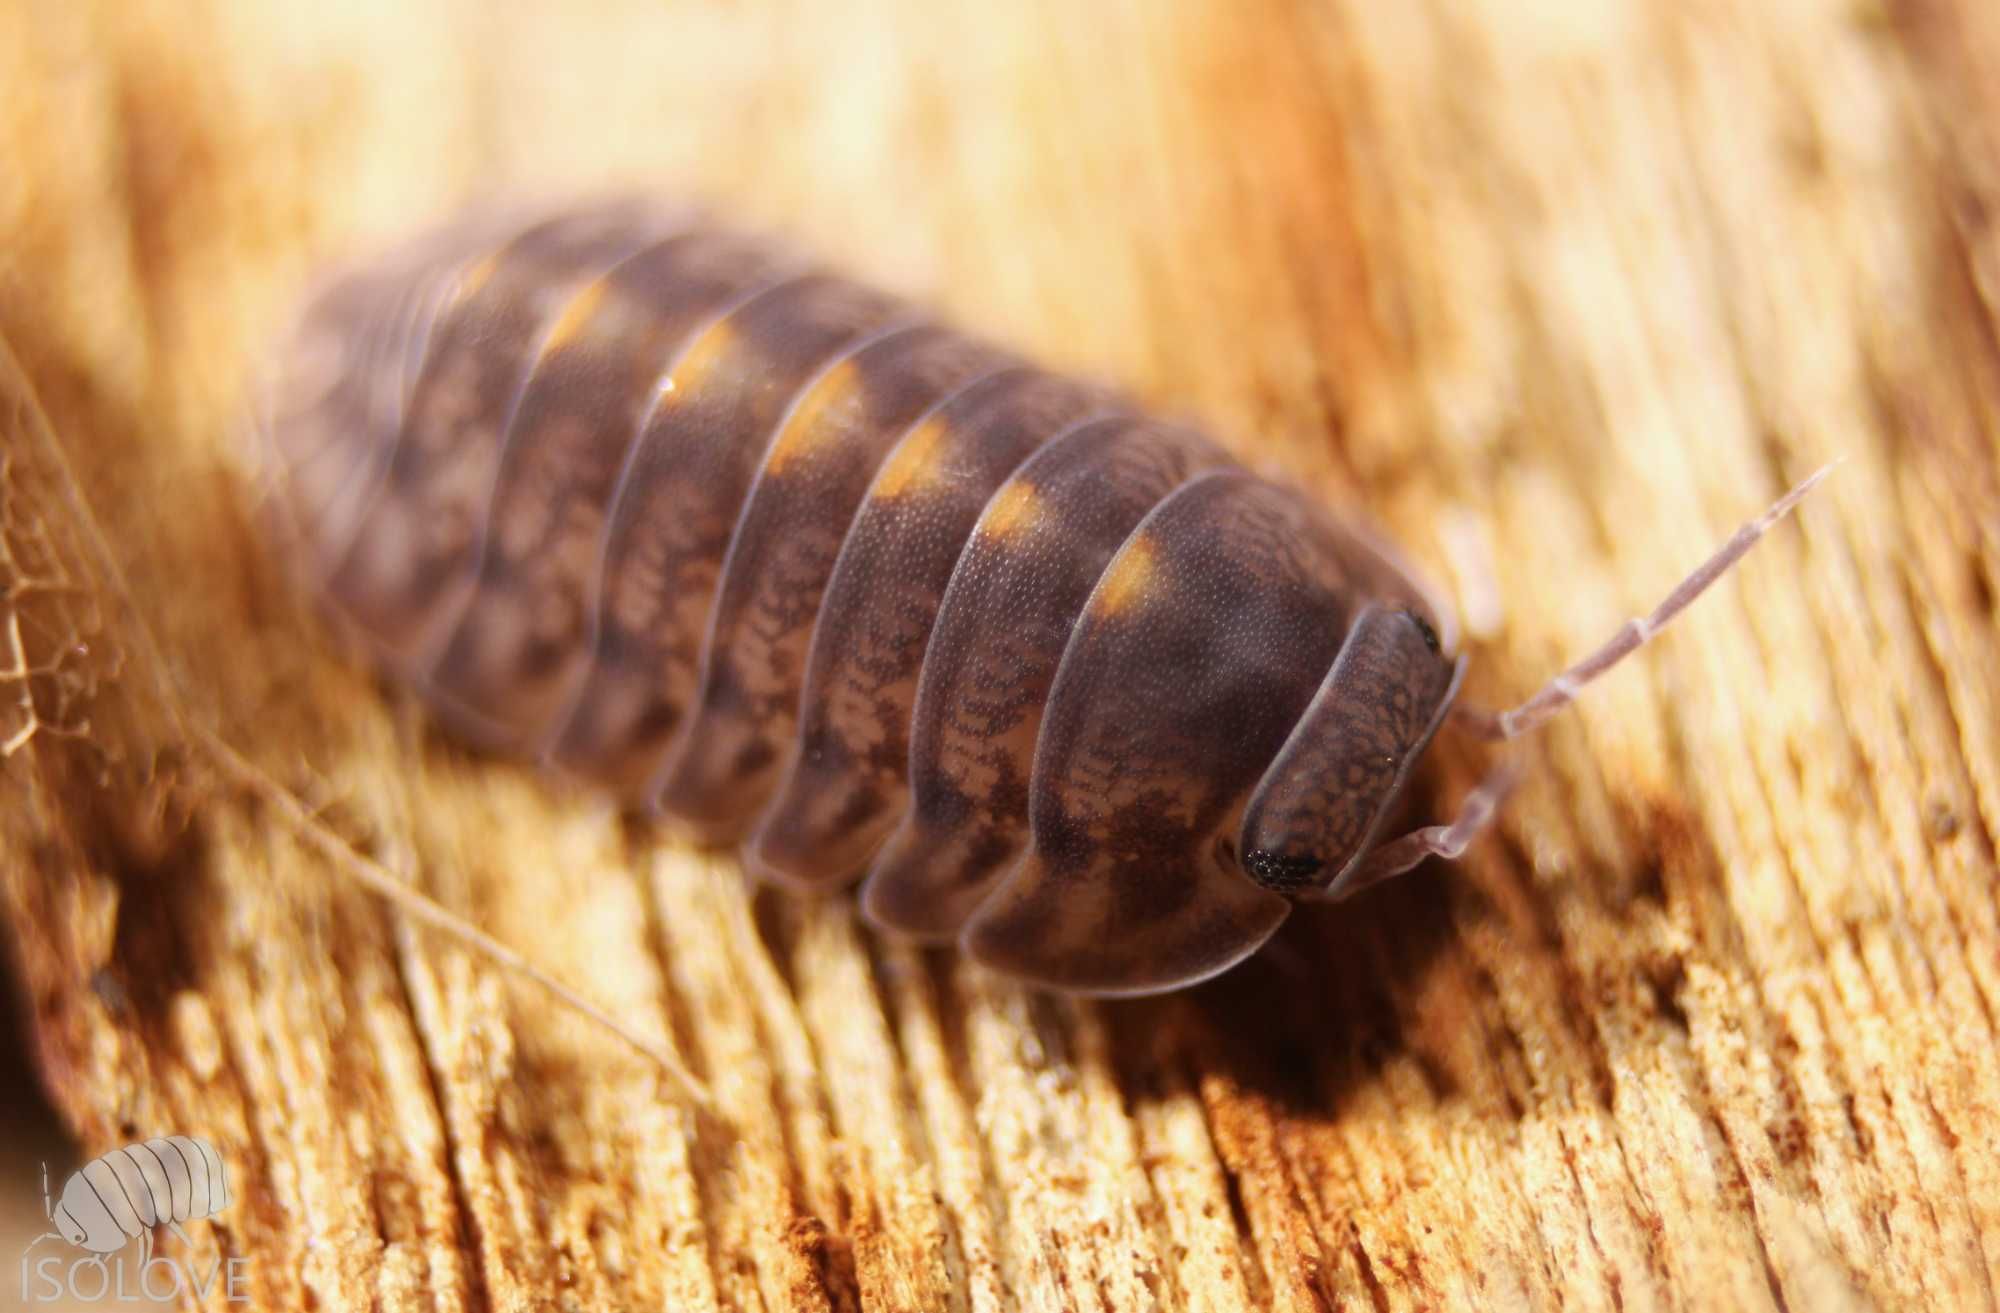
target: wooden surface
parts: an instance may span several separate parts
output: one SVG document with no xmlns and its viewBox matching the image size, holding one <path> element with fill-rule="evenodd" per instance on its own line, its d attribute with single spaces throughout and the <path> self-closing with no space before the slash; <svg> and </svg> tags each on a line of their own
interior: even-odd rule
<svg viewBox="0 0 2000 1313">
<path fill-rule="evenodd" d="M 1065 4 L 339 4 L 34 0 L 0 7 L 0 331 L 18 364 L 0 376 L 6 486 L 0 638 L 44 673 L 0 679 L 0 738 L 33 728 L 0 775 L 0 907 L 40 1074 L 90 1153 L 148 1133 L 209 1136 L 231 1164 L 242 1202 L 193 1244 L 251 1258 L 260 1307 L 843 1309 L 1992 1307 L 2000 1277 L 2000 914 L 1994 876 L 2000 817 L 2000 12 L 1985 0 L 1350 0 Z M 342 658 L 260 554 L 238 421 L 248 374 L 317 262 L 488 191 L 636 181 L 698 191 L 990 332 L 1204 419 L 1248 458 L 1371 509 L 1456 594 L 1476 633 L 1475 698 L 1514 698 L 1642 605 L 1789 481 L 1838 456 L 1840 473 L 1714 597 L 1519 754 L 1529 780 L 1488 842 L 1335 913 L 1297 918 L 1273 954 L 1191 995 L 1109 1006 L 1038 997 L 867 934 L 846 907 L 747 896 L 738 874 L 518 770 L 459 754 Z M 583 1022 L 361 894 L 204 765 L 185 724 L 212 725 L 382 860 L 685 1052 L 718 1093 L 713 1117 L 687 1114 L 651 1069 Z M 1437 751 L 1433 807 L 1447 810 L 1486 765 L 1462 742 Z"/>
</svg>

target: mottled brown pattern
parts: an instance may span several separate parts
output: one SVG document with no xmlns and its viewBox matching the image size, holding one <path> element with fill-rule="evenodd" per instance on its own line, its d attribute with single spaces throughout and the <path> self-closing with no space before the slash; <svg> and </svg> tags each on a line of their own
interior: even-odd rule
<svg viewBox="0 0 2000 1313">
<path fill-rule="evenodd" d="M 708 330 L 667 377 L 622 473 L 610 516 L 599 586 L 594 666 L 555 750 L 563 765 L 601 779 L 629 799 L 639 800 L 694 693 L 703 633 L 730 539 L 765 443 L 794 399 L 826 362 L 908 312 L 879 294 L 826 274 L 812 274 L 773 289 Z"/>
<path fill-rule="evenodd" d="M 1214 974 L 1255 950 L 1283 921 L 1290 903 L 1252 884 L 1236 867 L 1232 830 L 1246 798 L 1308 704 L 1341 644 L 1363 583 L 1380 564 L 1294 494 L 1232 469 L 1200 476 L 1169 497 L 1140 524 L 1090 597 L 1048 699 L 1031 788 L 1032 849 L 965 927 L 963 943 L 982 960 L 1030 980 L 1072 989 L 1135 993 Z"/>
<path fill-rule="evenodd" d="M 837 887 L 857 877 L 903 807 L 908 767 L 908 728 L 931 629 L 956 563 L 986 500 L 1039 444 L 1108 403 L 1090 389 L 1052 375 L 1022 370 L 970 389 L 911 432 L 889 455 L 851 527 L 830 581 L 812 641 L 802 699 L 798 744 L 779 790 L 745 852 L 758 872 L 803 886 Z"/>
<path fill-rule="evenodd" d="M 1326 1313 L 1330 1310 L 1994 1310 L 2000 1285 L 2000 914 L 2000 7 L 1987 0 L 1809 4 L 1664 0 L 1157 0 L 1136 4 L 676 0 L 673 4 L 118 0 L 0 5 L 0 354 L 0 631 L 17 619 L 39 673 L 0 686 L 0 737 L 33 734 L 0 768 L 0 957 L 23 1024 L 12 1059 L 57 1106 L 80 1163 L 153 1127 L 212 1137 L 243 1191 L 236 1210 L 165 1253 L 245 1262 L 251 1313 L 633 1309 L 699 1313 Z M 1639 608 L 1788 482 L 1836 455 L 1847 463 L 1712 596 L 1530 743 L 1491 753 L 1446 732 L 1426 753 L 1414 823 L 1442 819 L 1497 757 L 1519 761 L 1523 786 L 1474 850 L 1336 908 L 1301 908 L 1244 968 L 1166 1000 L 1046 999 L 956 953 L 919 953 L 862 925 L 847 901 L 746 893 L 738 867 L 419 733 L 290 600 L 251 518 L 282 499 L 242 458 L 245 390 L 320 265 L 508 182 L 694 188 L 1009 342 L 1213 422 L 1235 454 L 1287 472 L 1316 503 L 1368 506 L 1465 606 L 1477 701 L 1514 701 Z M 372 902 L 253 798 L 216 783 L 187 756 L 188 721 L 213 728 L 412 882 L 680 1052 L 713 1084 L 711 1113 L 675 1106 L 653 1068 L 462 946 Z M 8 1297 L 42 1212 L 33 1147 L 5 1113 L 0 1212 Z"/>
<path fill-rule="evenodd" d="M 760 244 L 704 232 L 668 238 L 634 255 L 576 294 L 543 343 L 510 427 L 497 476 L 474 592 L 449 643 L 427 677 L 435 700 L 459 731 L 505 747 L 532 744 L 544 735 L 583 671 L 590 652 L 590 606 L 606 516 L 619 473 L 656 387 L 695 335 L 744 296 L 780 277 L 788 258 Z"/>
<path fill-rule="evenodd" d="M 1093 586 L 1115 552 L 1150 509 L 1187 476 L 1225 460 L 1212 444 L 1188 430 L 1126 416 L 1079 427 L 1035 453 L 989 502 L 944 594 L 926 655 L 910 728 L 910 806 L 871 868 L 861 897 L 872 919 L 901 933 L 928 939 L 951 939 L 1026 840 L 1030 773 L 1045 704 L 1066 644 Z"/>
<path fill-rule="evenodd" d="M 281 353 L 282 368 L 274 375 L 263 403 L 262 431 L 271 435 L 276 463 L 287 472 L 274 499 L 280 530 L 299 570 L 316 581 L 352 533 L 359 491 L 382 466 L 391 434 L 381 430 L 401 415 L 401 396 L 385 407 L 380 396 L 402 384 L 401 373 L 386 367 L 405 304 L 414 297 L 405 269 L 383 266 L 336 276 L 315 298 Z"/>
<path fill-rule="evenodd" d="M 807 651 L 828 579 L 877 465 L 908 429 L 944 400 L 1012 363 L 1008 356 L 945 328 L 917 327 L 866 346 L 824 377 L 775 437 L 733 536 L 704 649 L 701 689 L 695 707 L 665 759 L 658 805 L 714 838 L 737 836 L 768 799 L 792 743 Z"/>
<path fill-rule="evenodd" d="M 294 563 L 318 588 L 340 564 L 374 501 L 422 367 L 432 327 L 467 262 L 491 253 L 469 223 L 435 234 L 377 261 L 333 275 L 300 319 L 263 398 L 260 430 L 272 440 L 276 467 L 286 471 L 273 502 Z"/>
<path fill-rule="evenodd" d="M 1246 871 L 1263 886 L 1285 893 L 1328 886 L 1366 849 L 1440 722 L 1460 664 L 1442 652 L 1432 617 L 1378 602 L 1365 608 L 1355 621 L 1327 677 L 1266 774 L 1246 810 L 1238 846 Z"/>
<path fill-rule="evenodd" d="M 638 201 L 567 214 L 536 225 L 462 272 L 456 295 L 438 323 L 379 489 L 328 588 L 335 601 L 381 651 L 403 668 L 421 670 L 425 651 L 465 599 L 504 438 L 540 336 L 574 291 L 639 247 L 661 218 Z"/>
<path fill-rule="evenodd" d="M 510 233 L 499 219 L 470 221 L 327 286 L 306 310 L 268 422 L 307 557 L 341 613 L 470 740 L 548 757 L 719 842 L 741 841 L 751 870 L 794 887 L 838 890 L 872 870 L 864 905 L 878 923 L 923 940 L 965 939 L 974 956 L 1024 979 L 1071 989 L 1143 992 L 1201 978 L 1255 949 L 1285 909 L 1238 870 L 1233 826 L 1290 734 L 1260 816 L 1272 834 L 1258 878 L 1291 889 L 1313 841 L 1345 856 L 1403 785 L 1404 770 L 1448 697 L 1429 644 L 1366 644 L 1329 674 L 1352 614 L 1371 600 L 1444 624 L 1397 565 L 1298 495 L 1243 473 L 1199 433 L 1140 417 L 1104 390 L 1037 369 L 762 239 L 734 236 L 672 211 L 621 199 Z"/>
</svg>

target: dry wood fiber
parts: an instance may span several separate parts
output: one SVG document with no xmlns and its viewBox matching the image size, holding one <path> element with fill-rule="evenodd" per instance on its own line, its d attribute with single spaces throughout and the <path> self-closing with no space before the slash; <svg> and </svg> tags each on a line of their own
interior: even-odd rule
<svg viewBox="0 0 2000 1313">
<path fill-rule="evenodd" d="M 2000 1264 L 1995 834 L 2000 828 L 1998 237 L 2000 23 L 1976 0 L 1754 4 L 931 6 L 354 5 L 290 11 L 212 3 L 26 4 L 0 11 L 0 332 L 7 346 L 0 739 L 31 729 L 0 775 L 0 900 L 35 1065 L 91 1156 L 156 1133 L 202 1136 L 225 1157 L 236 1204 L 195 1246 L 253 1256 L 258 1306 L 434 1308 L 1991 1307 Z M 1457 593 L 1478 641 L 1473 696 L 1504 702 L 1644 603 L 1797 470 L 1848 457 L 1798 531 L 1770 540 L 1717 596 L 1539 742 L 1496 842 L 1283 934 L 1280 955 L 1183 998 L 1113 1006 L 1054 1001 L 869 937 L 845 907 L 745 898 L 737 872 L 621 824 L 607 807 L 446 747 L 332 652 L 255 548 L 235 429 L 247 373 L 325 253 L 402 232 L 496 181 L 693 188 L 1050 363 L 1124 385 L 1330 498 L 1358 498 Z M 360 895 L 187 751 L 183 717 L 216 727 L 396 869 L 686 1053 L 717 1093 L 713 1115 L 683 1113 L 649 1070 L 582 1023 Z M 1482 769 L 1471 751 L 1442 754 L 1428 780 L 1442 813 Z"/>
</svg>

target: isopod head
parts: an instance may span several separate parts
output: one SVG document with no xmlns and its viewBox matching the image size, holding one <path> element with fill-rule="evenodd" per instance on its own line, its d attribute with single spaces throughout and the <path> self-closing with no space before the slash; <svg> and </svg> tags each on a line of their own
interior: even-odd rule
<svg viewBox="0 0 2000 1313">
<path fill-rule="evenodd" d="M 308 314 L 263 419 L 284 475 L 278 516 L 332 613 L 466 738 L 552 759 L 719 840 L 744 837 L 749 867 L 807 892 L 864 881 L 863 908 L 887 930 L 962 945 L 975 960 L 1025 983 L 1092 994 L 1178 989 L 1226 970 L 1265 943 L 1300 901 L 1337 900 L 1433 857 L 1455 859 L 1491 819 L 1512 774 L 1502 769 L 1465 797 L 1451 823 L 1383 834 L 1425 748 L 1446 719 L 1477 738 L 1510 740 L 1553 717 L 1714 583 L 1818 481 L 1815 474 L 1742 529 L 1655 606 L 1510 710 L 1458 706 L 1463 665 L 1446 608 L 1364 525 L 1236 465 L 1205 440 L 1136 415 L 1102 389 L 1049 375 L 763 242 L 709 232 L 677 209 L 626 200 L 533 221 L 475 219 L 333 280 Z M 74 1182 L 63 1198 L 64 1238 L 93 1247 L 100 1219 L 138 1235 L 115 1188 L 85 1199 Z"/>
<path fill-rule="evenodd" d="M 1080 993 L 1131 994 L 1181 987 L 1224 971 L 1266 941 L 1290 913 L 1297 890 L 1246 874 L 1241 837 L 1249 804 L 1265 799 L 1254 833 L 1269 853 L 1317 866 L 1358 845 L 1400 783 L 1395 769 L 1363 798 L 1347 797 L 1344 763 L 1351 752 L 1373 766 L 1387 744 L 1399 763 L 1414 758 L 1447 695 L 1454 669 L 1420 589 L 1368 543 L 1293 494 L 1236 469 L 1198 475 L 1162 501 L 1130 536 L 1100 577 L 1069 639 L 1040 728 L 1031 787 L 1029 848 L 966 923 L 959 941 L 978 960 L 1023 980 Z M 1388 712 L 1365 703 L 1386 693 L 1396 701 Z"/>
<path fill-rule="evenodd" d="M 1359 613 L 1316 695 L 1252 795 L 1242 821 L 1237 847 L 1244 872 L 1261 886 L 1293 898 L 1339 896 L 1343 880 L 1374 844 L 1421 755 L 1450 711 L 1466 664 L 1445 652 L 1433 622 L 1418 609 L 1370 604 Z"/>
<path fill-rule="evenodd" d="M 129 1239 L 82 1171 L 71 1175 L 58 1202 L 49 1217 L 56 1231 L 71 1245 L 95 1253 L 112 1253 L 122 1248 Z"/>
</svg>

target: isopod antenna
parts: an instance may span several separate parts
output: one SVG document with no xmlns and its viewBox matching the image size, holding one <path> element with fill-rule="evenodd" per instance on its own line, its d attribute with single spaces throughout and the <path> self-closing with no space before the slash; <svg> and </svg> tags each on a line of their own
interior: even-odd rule
<svg viewBox="0 0 2000 1313">
<path fill-rule="evenodd" d="M 1649 614 L 1626 621 L 1604 644 L 1566 668 L 1519 705 L 1498 713 L 1460 703 L 1454 710 L 1454 719 L 1462 728 L 1483 738 L 1506 741 L 1532 731 L 1574 702 L 1581 690 L 1650 640 L 1748 553 L 1760 539 L 1814 489 L 1841 462 L 1835 461 L 1819 468 L 1754 519 L 1744 524 L 1715 552 L 1684 579 Z"/>
<path fill-rule="evenodd" d="M 53 1205 L 49 1185 L 49 1180 L 46 1160 L 42 1160 L 40 1164 L 42 1193 L 45 1217 L 53 1224 Z M 43 1241 L 50 1239 L 66 1239 L 57 1232 L 52 1230 L 35 1237 L 23 1251 L 23 1263 L 29 1252 Z"/>
<path fill-rule="evenodd" d="M 1754 519 L 1744 524 L 1717 550 L 1682 581 L 1649 614 L 1626 621 L 1602 646 L 1571 665 L 1520 704 L 1501 713 L 1461 703 L 1452 707 L 1452 721 L 1478 737 L 1499 741 L 1517 738 L 1533 730 L 1575 702 L 1582 689 L 1646 643 L 1728 571 L 1840 462 L 1835 461 L 1815 471 Z M 1410 870 L 1431 856 L 1455 861 L 1486 828 L 1519 778 L 1515 766 L 1501 765 L 1467 797 L 1450 823 L 1421 828 L 1372 850 L 1323 895 L 1329 901 L 1344 899 Z"/>
</svg>

